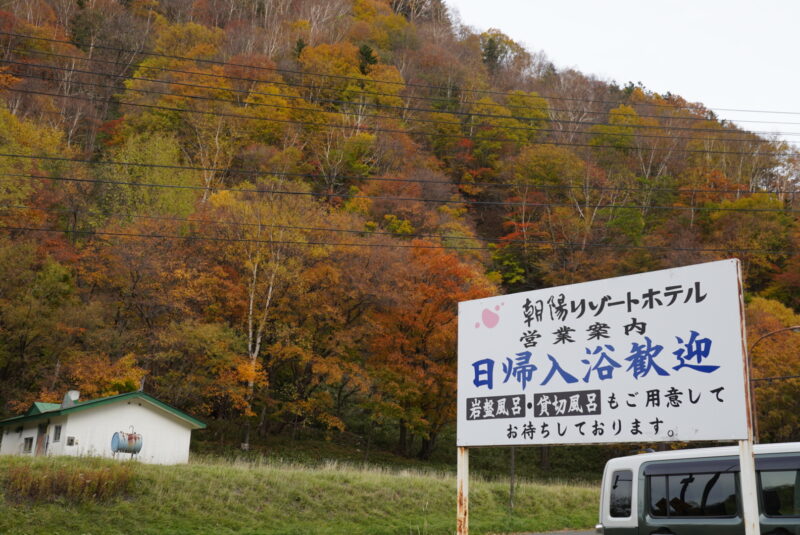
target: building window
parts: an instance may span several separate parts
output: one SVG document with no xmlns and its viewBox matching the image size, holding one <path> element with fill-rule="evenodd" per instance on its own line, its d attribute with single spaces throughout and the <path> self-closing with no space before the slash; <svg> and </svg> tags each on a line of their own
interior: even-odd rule
<svg viewBox="0 0 800 535">
<path fill-rule="evenodd" d="M 728 517 L 736 515 L 737 509 L 735 475 L 731 473 L 711 473 L 707 474 L 672 474 L 665 476 L 650 476 L 648 483 L 649 490 L 650 512 L 651 516 L 688 517 Z"/>
<path fill-rule="evenodd" d="M 764 506 L 764 511 L 767 516 L 800 516 L 800 470 L 786 470 L 782 471 L 760 471 L 762 498 Z"/>
<path fill-rule="evenodd" d="M 66 438 L 66 445 L 69 446 L 74 446 L 75 442 L 75 438 L 71 436 Z"/>
<path fill-rule="evenodd" d="M 24 439 L 23 448 L 23 453 L 31 453 L 32 451 L 33 441 L 33 437 L 27 437 Z"/>
<path fill-rule="evenodd" d="M 53 438 L 53 442 L 59 442 L 61 437 L 61 432 L 62 426 L 60 425 L 55 425 L 54 428 Z"/>
<path fill-rule="evenodd" d="M 612 477 L 610 495 L 610 516 L 617 518 L 625 518 L 630 517 L 631 513 L 632 479 L 632 470 L 621 470 L 614 472 Z"/>
</svg>

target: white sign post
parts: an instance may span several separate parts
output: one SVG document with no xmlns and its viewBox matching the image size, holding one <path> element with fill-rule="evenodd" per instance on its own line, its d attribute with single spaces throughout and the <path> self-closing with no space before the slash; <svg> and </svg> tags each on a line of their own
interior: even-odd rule
<svg viewBox="0 0 800 535">
<path fill-rule="evenodd" d="M 743 307 L 738 259 L 696 265 L 459 303 L 457 438 L 460 460 L 468 447 L 679 441 L 741 441 L 741 481 L 745 498 L 751 483 L 755 495 L 749 404 L 748 374 L 744 338 Z M 466 534 L 466 497 L 459 496 L 459 535 Z M 745 501 L 746 526 L 754 517 L 757 534 L 758 520 Z M 467 463 L 459 463 L 459 489 L 467 475 Z"/>
</svg>

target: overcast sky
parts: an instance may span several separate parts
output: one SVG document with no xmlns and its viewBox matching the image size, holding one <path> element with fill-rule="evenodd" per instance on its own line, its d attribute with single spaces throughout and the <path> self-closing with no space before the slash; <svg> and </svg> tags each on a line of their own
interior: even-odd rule
<svg viewBox="0 0 800 535">
<path fill-rule="evenodd" d="M 445 0 L 448 6 L 458 12 L 463 23 L 480 31 L 495 27 L 533 51 L 543 51 L 558 68 L 573 67 L 587 74 L 623 85 L 630 81 L 643 83 L 647 89 L 660 93 L 672 92 L 694 102 L 701 102 L 724 118 L 741 122 L 741 126 L 750 130 L 799 133 L 780 137 L 798 145 L 800 138 L 800 0 L 548 0 Z M 761 110 L 761 113 L 733 112 L 725 109 Z M 745 121 L 787 122 L 799 124 L 770 124 Z M 792 113 L 766 113 L 762 111 L 796 112 Z"/>
</svg>

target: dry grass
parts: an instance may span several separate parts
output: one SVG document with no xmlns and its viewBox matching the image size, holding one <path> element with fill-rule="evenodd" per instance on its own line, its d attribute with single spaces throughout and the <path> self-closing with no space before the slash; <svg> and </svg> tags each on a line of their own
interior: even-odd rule
<svg viewBox="0 0 800 535">
<path fill-rule="evenodd" d="M 133 477 L 133 470 L 130 465 L 120 464 L 93 467 L 82 464 L 78 465 L 55 465 L 51 463 L 45 464 L 20 465 L 9 468 L 5 478 L 5 496 L 11 499 L 26 502 L 55 502 L 62 501 L 74 503 L 90 501 L 102 503 L 127 494 Z"/>
</svg>

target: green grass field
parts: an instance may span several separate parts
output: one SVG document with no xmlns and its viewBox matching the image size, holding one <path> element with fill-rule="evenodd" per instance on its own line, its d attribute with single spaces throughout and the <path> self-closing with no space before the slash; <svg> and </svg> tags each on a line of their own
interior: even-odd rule
<svg viewBox="0 0 800 535">
<path fill-rule="evenodd" d="M 328 463 L 311 468 L 296 464 L 258 459 L 245 463 L 204 458 L 183 466 L 163 467 L 128 462 L 121 476 L 114 461 L 62 458 L 40 459 L 0 457 L 0 533 L 13 534 L 281 534 L 443 534 L 455 532 L 455 474 L 374 468 Z M 596 522 L 598 492 L 596 484 L 540 484 L 522 480 L 517 488 L 513 513 L 508 509 L 508 482 L 471 479 L 470 484 L 470 531 L 475 534 L 504 533 L 589 527 Z M 20 496 L 20 485 L 30 485 L 45 478 L 65 480 L 64 486 L 32 498 Z M 104 481 L 104 501 L 80 491 L 90 478 L 111 471 L 117 475 Z"/>
</svg>

